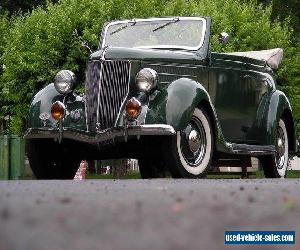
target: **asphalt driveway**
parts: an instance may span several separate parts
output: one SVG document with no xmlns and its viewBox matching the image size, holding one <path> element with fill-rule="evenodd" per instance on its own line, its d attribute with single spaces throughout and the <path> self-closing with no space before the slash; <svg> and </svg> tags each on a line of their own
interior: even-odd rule
<svg viewBox="0 0 300 250">
<path fill-rule="evenodd" d="M 202 249 L 206 250 L 227 249 L 300 249 L 300 180 L 269 180 L 265 179 L 257 180 L 186 180 L 159 179 L 155 180 L 116 180 L 60 181 L 0 181 L 0 250 L 36 250 L 49 249 L 54 250 L 65 249 L 81 250 L 98 249 L 152 249 Z M 286 230 L 298 232 L 298 245 L 286 246 L 267 245 L 263 246 L 232 246 L 224 245 L 224 230 Z"/>
</svg>

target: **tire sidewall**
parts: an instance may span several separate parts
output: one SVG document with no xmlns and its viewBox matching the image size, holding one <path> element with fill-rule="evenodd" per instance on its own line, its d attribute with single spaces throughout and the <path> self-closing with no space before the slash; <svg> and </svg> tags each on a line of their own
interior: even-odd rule
<svg viewBox="0 0 300 250">
<path fill-rule="evenodd" d="M 278 169 L 278 165 L 275 153 L 274 155 L 272 155 L 264 156 L 259 158 L 262 167 L 266 178 L 285 178 L 287 174 L 288 158 L 288 137 L 286 128 L 284 120 L 280 119 L 277 124 L 276 130 L 276 134 L 274 140 L 274 145 L 276 149 L 276 144 L 278 143 L 277 130 L 280 126 L 284 132 L 286 144 L 285 145 L 285 162 L 284 166 L 281 171 Z"/>
<path fill-rule="evenodd" d="M 279 127 L 283 130 L 285 139 L 285 159 L 283 168 L 279 169 L 277 163 L 278 165 L 276 158 L 275 159 L 275 170 L 280 178 L 285 178 L 287 173 L 288 161 L 288 137 L 287 130 L 285 124 L 285 123 L 281 118 L 278 123 L 278 127 Z M 276 143 L 278 139 L 276 135 Z"/>
</svg>

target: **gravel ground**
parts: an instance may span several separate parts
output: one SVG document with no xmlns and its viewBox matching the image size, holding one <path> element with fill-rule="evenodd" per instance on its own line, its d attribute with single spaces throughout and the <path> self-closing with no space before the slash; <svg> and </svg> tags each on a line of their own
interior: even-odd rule
<svg viewBox="0 0 300 250">
<path fill-rule="evenodd" d="M 300 250 L 300 180 L 185 180 L 160 179 L 156 180 L 116 180 L 60 181 L 0 181 L 0 250 L 41 250 L 46 249 L 57 250 L 122 249 L 126 250 L 161 249 L 179 250 L 184 249 L 202 249 L 206 250 L 223 249 L 295 249 Z M 224 230 L 294 230 L 298 233 L 297 244 L 292 246 L 276 245 L 249 246 L 245 245 L 224 245 Z"/>
</svg>

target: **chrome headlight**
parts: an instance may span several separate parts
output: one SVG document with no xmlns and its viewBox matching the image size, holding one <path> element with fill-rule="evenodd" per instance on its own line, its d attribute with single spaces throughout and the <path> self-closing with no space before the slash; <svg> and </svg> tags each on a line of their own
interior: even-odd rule
<svg viewBox="0 0 300 250">
<path fill-rule="evenodd" d="M 156 71 L 150 68 L 143 68 L 143 69 L 139 71 L 136 77 L 136 83 L 139 90 L 143 92 L 149 92 L 156 87 L 158 80 L 158 75 Z"/>
<path fill-rule="evenodd" d="M 57 91 L 61 94 L 67 94 L 72 92 L 74 88 L 76 81 L 76 77 L 74 73 L 72 71 L 68 70 L 60 70 L 55 77 L 54 81 L 54 85 Z"/>
</svg>

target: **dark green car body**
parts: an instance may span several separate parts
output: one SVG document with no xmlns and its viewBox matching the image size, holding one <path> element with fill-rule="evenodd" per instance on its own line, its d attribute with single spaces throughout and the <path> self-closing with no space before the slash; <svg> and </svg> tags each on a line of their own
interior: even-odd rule
<svg viewBox="0 0 300 250">
<path fill-rule="evenodd" d="M 291 105 L 285 94 L 277 89 L 274 73 L 265 61 L 227 54 L 209 52 L 209 45 L 211 18 L 205 18 L 207 26 L 203 45 L 199 50 L 193 51 L 169 49 L 134 48 L 122 48 L 118 47 L 104 48 L 100 45 L 99 50 L 90 55 L 87 70 L 86 92 L 83 97 L 72 94 L 66 96 L 58 93 L 53 83 L 38 92 L 31 103 L 27 131 L 25 136 L 28 140 L 37 139 L 53 139 L 59 142 L 66 140 L 70 141 L 85 151 L 85 147 L 90 149 L 81 157 L 102 159 L 117 156 L 135 157 L 133 150 L 137 150 L 145 144 L 144 138 L 153 138 L 165 136 L 175 136 L 176 132 L 185 128 L 190 120 L 196 107 L 204 107 L 209 115 L 212 125 L 214 137 L 214 155 L 241 155 L 256 156 L 276 153 L 276 130 L 279 119 L 284 119 L 287 127 L 290 154 L 297 151 L 297 143 Z M 142 93 L 137 89 L 135 76 L 142 68 L 150 68 L 158 72 L 159 80 L 157 86 L 150 94 Z M 126 102 L 133 97 L 140 101 L 142 108 L 140 115 L 134 121 L 127 119 L 125 110 Z M 51 107 L 57 100 L 65 104 L 66 110 L 64 118 L 58 122 L 51 117 Z M 101 66 L 107 84 L 99 88 L 93 80 L 99 81 Z M 123 74 L 127 73 L 122 83 L 126 87 L 117 85 L 107 85 Z M 101 91 L 101 103 L 98 97 Z M 137 149 L 133 145 L 138 145 Z"/>
</svg>

